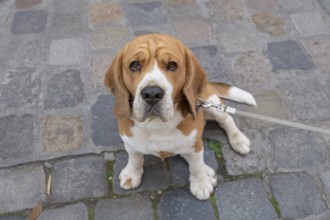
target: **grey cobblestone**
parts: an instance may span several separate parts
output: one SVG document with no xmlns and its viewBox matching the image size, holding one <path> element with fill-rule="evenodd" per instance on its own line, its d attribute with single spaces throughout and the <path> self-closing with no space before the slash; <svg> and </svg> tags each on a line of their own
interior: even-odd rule
<svg viewBox="0 0 330 220">
<path fill-rule="evenodd" d="M 158 208 L 159 219 L 162 220 L 197 219 L 201 219 L 210 220 L 215 219 L 212 209 L 212 207 L 209 201 L 200 201 L 193 197 L 189 191 L 181 189 L 177 189 L 168 192 L 163 195 L 159 203 Z M 171 209 L 173 211 L 167 211 Z"/>
<path fill-rule="evenodd" d="M 40 166 L 21 166 L 13 168 L 5 169 L 0 170 L 0 213 L 9 212 L 19 211 L 25 209 L 34 207 L 35 203 L 38 201 L 43 201 L 46 199 L 45 190 L 46 189 L 45 182 L 45 174 L 43 168 Z"/>
<path fill-rule="evenodd" d="M 329 194 L 330 192 L 330 170 L 322 173 L 321 174 L 321 178 L 326 189 Z"/>
<path fill-rule="evenodd" d="M 330 4 L 328 0 L 318 0 L 318 1 L 320 4 L 322 8 L 326 13 L 330 15 Z"/>
<path fill-rule="evenodd" d="M 320 14 L 316 13 L 303 13 L 299 14 L 293 14 L 290 16 L 292 21 L 299 33 L 303 36 L 311 36 L 316 35 L 325 34 L 328 32 L 328 28 L 326 24 Z"/>
<path fill-rule="evenodd" d="M 256 101 L 258 106 L 257 107 L 251 106 L 246 106 L 245 105 L 244 110 L 250 112 L 269 116 L 286 120 L 290 120 L 291 118 L 291 114 L 289 109 L 284 99 L 284 97 L 282 93 L 278 90 L 272 89 L 271 90 L 267 89 L 263 90 L 264 89 L 261 89 L 253 93 L 253 95 Z M 244 121 L 252 128 L 259 128 L 268 126 L 272 126 L 273 124 L 265 121 L 257 120 L 250 118 L 245 118 Z"/>
<path fill-rule="evenodd" d="M 113 114 L 112 109 L 114 105 L 114 98 L 109 95 L 99 95 L 96 102 L 91 109 L 93 118 L 92 123 L 92 140 L 96 146 L 100 146 L 117 145 L 122 144 L 122 141 L 118 133 L 118 129 L 116 120 Z"/>
<path fill-rule="evenodd" d="M 226 79 L 228 76 L 227 77 L 225 66 L 224 68 L 223 62 L 218 51 L 217 47 L 213 46 L 199 46 L 201 47 L 196 47 L 192 48 L 192 50 L 195 55 L 199 60 L 202 66 L 208 74 L 209 80 L 214 80 L 217 78 L 222 78 Z"/>
<path fill-rule="evenodd" d="M 293 81 L 290 79 L 281 79 L 281 84 L 280 86 L 281 90 L 289 101 L 292 111 L 300 120 L 304 120 L 320 118 L 318 120 L 327 119 L 330 114 L 330 101 L 322 84 L 318 80 L 312 79 L 305 79 L 304 81 L 298 80 Z"/>
<path fill-rule="evenodd" d="M 225 183 L 219 185 L 216 189 L 215 193 L 217 200 L 217 204 L 220 218 L 225 220 L 228 219 L 243 220 L 252 219 L 250 220 L 259 219 L 278 219 L 276 213 L 269 200 L 265 190 L 262 184 L 258 179 L 252 178 L 253 179 L 248 179 Z"/>
<path fill-rule="evenodd" d="M 15 7 L 20 9 L 21 8 L 29 8 L 39 4 L 43 1 L 41 0 L 16 0 L 15 3 Z"/>
<path fill-rule="evenodd" d="M 17 35 L 20 34 L 35 33 L 39 33 L 45 31 L 46 27 L 48 14 L 47 11 L 41 11 L 43 10 L 36 11 L 30 10 L 32 11 L 20 11 L 16 13 L 12 23 L 11 29 L 12 33 Z"/>
<path fill-rule="evenodd" d="M 79 70 L 71 69 L 72 70 L 67 70 L 61 73 L 57 74 L 49 80 L 47 87 L 47 93 L 45 101 L 45 109 L 60 108 L 66 108 L 75 106 L 83 101 L 84 97 L 84 93 L 83 84 L 80 77 L 81 74 Z"/>
<path fill-rule="evenodd" d="M 88 197 L 100 197 L 108 195 L 108 187 L 105 178 L 105 162 L 103 158 L 100 157 L 90 156 L 87 157 L 81 157 L 81 158 L 59 161 L 54 164 L 54 170 L 52 180 L 52 199 L 57 202 L 64 201 L 72 201 Z"/>
<path fill-rule="evenodd" d="M 274 130 L 270 132 L 269 136 L 271 145 L 271 155 L 276 162 L 279 167 L 285 169 L 295 169 L 319 165 L 326 163 L 329 159 L 329 150 L 322 139 L 318 139 L 316 135 L 308 132 L 295 129 L 283 128 L 283 127 Z"/>
<path fill-rule="evenodd" d="M 270 177 L 270 183 L 275 197 L 279 203 L 279 207 L 281 211 L 282 217 L 286 219 L 299 218 L 307 217 L 309 215 L 313 215 L 318 214 L 323 212 L 327 209 L 325 203 L 322 199 L 321 195 L 318 190 L 315 184 L 310 176 L 300 173 L 302 174 L 277 174 Z"/>
<path fill-rule="evenodd" d="M 34 129 L 33 116 L 28 114 L 23 114 L 25 115 L 19 116 L 12 115 L 1 117 L 0 120 L 0 134 L 1 132 L 0 141 L 0 160 L 1 162 L 12 159 L 18 159 L 30 155 L 34 152 L 33 142 L 33 131 Z"/>
<path fill-rule="evenodd" d="M 222 44 L 226 52 L 231 53 L 245 52 L 254 51 L 260 51 L 262 45 L 259 38 L 258 39 L 258 34 L 255 29 L 252 25 L 240 23 L 236 25 L 232 24 L 228 24 L 224 26 L 221 30 L 219 30 L 220 33 L 219 40 Z"/>
<path fill-rule="evenodd" d="M 70 65 L 79 64 L 83 63 L 87 61 L 86 51 L 85 40 L 80 38 L 67 38 L 65 39 L 54 40 L 51 42 L 50 49 L 49 62 L 53 65 Z"/>
<path fill-rule="evenodd" d="M 53 209 L 49 209 L 42 212 L 38 218 L 38 220 L 70 220 L 88 220 L 88 209 L 85 204 L 81 203 L 79 203 L 75 205 L 69 205 L 62 208 Z"/>
<path fill-rule="evenodd" d="M 25 218 L 17 216 L 3 216 L 5 217 L 0 217 L 0 220 L 24 220 Z"/>
<path fill-rule="evenodd" d="M 125 13 L 130 24 L 131 25 L 153 25 L 157 24 L 166 23 L 167 21 L 167 15 L 166 11 L 162 6 L 162 2 L 146 2 L 144 3 L 131 3 L 124 7 L 124 13 Z"/>
<path fill-rule="evenodd" d="M 4 24 L 6 20 L 9 13 L 9 9 L 5 8 L 0 8 L 0 24 Z"/>
<path fill-rule="evenodd" d="M 38 97 L 40 90 L 40 79 L 38 71 L 34 68 L 30 67 L 19 67 L 15 69 L 8 71 L 2 79 L 1 81 L 0 94 L 1 92 L 0 101 L 1 105 L 8 108 L 15 107 L 29 106 L 38 104 Z"/>
<path fill-rule="evenodd" d="M 259 132 L 250 130 L 245 134 L 249 137 L 253 144 L 251 147 L 251 152 L 244 156 L 237 156 L 237 154 L 230 146 L 226 145 L 223 148 L 223 156 L 225 160 L 226 168 L 228 174 L 234 176 L 248 174 L 256 174 L 262 172 L 268 168 L 268 164 L 269 144 L 266 140 L 264 140 Z"/>
<path fill-rule="evenodd" d="M 110 218 L 118 220 L 137 219 L 146 219 L 152 220 L 153 216 L 152 205 L 150 200 L 144 196 L 137 195 L 136 197 L 132 198 L 122 198 L 114 200 L 109 199 L 107 200 L 103 200 L 97 203 L 95 209 L 95 215 L 94 220 L 106 220 Z"/>
<path fill-rule="evenodd" d="M 298 44 L 298 43 L 292 40 L 287 40 L 289 41 L 273 42 L 268 44 L 268 46 L 267 53 L 273 66 L 274 70 L 282 69 L 286 70 L 295 69 L 308 70 L 312 68 L 313 67 L 313 63 L 311 63 L 308 59 L 304 53 L 304 52 Z"/>
</svg>

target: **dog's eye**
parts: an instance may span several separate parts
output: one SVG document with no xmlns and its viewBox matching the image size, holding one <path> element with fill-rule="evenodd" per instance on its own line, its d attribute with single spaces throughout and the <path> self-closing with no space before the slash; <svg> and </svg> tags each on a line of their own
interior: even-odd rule
<svg viewBox="0 0 330 220">
<path fill-rule="evenodd" d="M 167 70 L 173 72 L 177 70 L 178 66 L 176 62 L 172 61 L 170 62 L 169 62 L 167 66 Z"/>
<path fill-rule="evenodd" d="M 142 66 L 140 62 L 138 61 L 134 61 L 130 63 L 129 68 L 132 72 L 137 72 L 141 70 Z"/>
</svg>

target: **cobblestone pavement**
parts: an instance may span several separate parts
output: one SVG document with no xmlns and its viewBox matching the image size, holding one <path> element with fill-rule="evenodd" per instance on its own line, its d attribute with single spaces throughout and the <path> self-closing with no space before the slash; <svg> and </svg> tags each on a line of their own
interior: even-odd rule
<svg viewBox="0 0 330 220">
<path fill-rule="evenodd" d="M 200 59 L 210 79 L 230 83 L 254 93 L 259 108 L 230 103 L 240 109 L 330 129 L 330 0 L 319 0 L 132 0 L 0 0 L 0 219 L 26 219 L 37 201 L 41 201 L 45 208 L 38 219 L 97 219 L 219 219 L 223 220 L 286 219 L 330 220 L 330 137 L 235 116 L 236 123 L 252 141 L 252 152 L 243 157 L 232 151 L 222 130 L 212 123 L 208 123 L 205 132 L 205 161 L 217 171 L 219 180 L 211 200 L 200 202 L 189 193 L 187 164 L 178 156 L 162 162 L 153 156 L 146 156 L 145 172 L 141 187 L 132 191 L 123 191 L 118 184 L 118 173 L 125 164 L 127 157 L 117 132 L 117 126 L 112 114 L 113 98 L 102 85 L 102 78 L 115 52 L 129 40 L 138 35 L 150 32 L 161 32 L 176 36 L 189 46 Z"/>
</svg>

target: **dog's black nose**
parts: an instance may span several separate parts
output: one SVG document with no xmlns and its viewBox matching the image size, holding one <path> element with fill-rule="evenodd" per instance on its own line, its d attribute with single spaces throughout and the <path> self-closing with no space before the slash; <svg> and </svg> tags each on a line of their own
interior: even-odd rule
<svg viewBox="0 0 330 220">
<path fill-rule="evenodd" d="M 156 104 L 163 99 L 165 91 L 161 88 L 156 86 L 149 86 L 142 89 L 141 94 L 142 97 L 144 101 L 151 105 L 155 105 Z"/>
</svg>

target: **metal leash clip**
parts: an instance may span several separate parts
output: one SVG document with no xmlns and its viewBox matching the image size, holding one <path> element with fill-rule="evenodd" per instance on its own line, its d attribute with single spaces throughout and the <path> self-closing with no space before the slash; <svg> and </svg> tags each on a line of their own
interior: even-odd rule
<svg viewBox="0 0 330 220">
<path fill-rule="evenodd" d="M 226 112 L 231 114 L 235 114 L 236 110 L 237 109 L 224 105 L 220 104 L 216 104 L 209 101 L 204 101 L 200 99 L 198 99 L 198 103 L 201 107 L 206 108 L 215 107 L 217 111 L 222 112 Z"/>
</svg>

